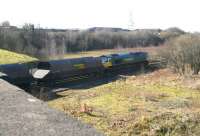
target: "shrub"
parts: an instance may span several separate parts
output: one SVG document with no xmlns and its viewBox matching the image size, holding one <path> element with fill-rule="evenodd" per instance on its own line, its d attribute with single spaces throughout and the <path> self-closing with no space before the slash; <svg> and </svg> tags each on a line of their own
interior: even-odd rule
<svg viewBox="0 0 200 136">
<path fill-rule="evenodd" d="M 198 34 L 184 34 L 186 35 L 182 35 L 174 39 L 169 40 L 166 44 L 167 44 L 165 51 L 161 52 L 162 56 L 166 58 L 169 66 L 173 68 L 174 68 L 175 71 L 180 73 L 181 74 L 186 74 L 190 68 L 193 74 L 198 74 L 200 70 L 200 35 Z"/>
</svg>

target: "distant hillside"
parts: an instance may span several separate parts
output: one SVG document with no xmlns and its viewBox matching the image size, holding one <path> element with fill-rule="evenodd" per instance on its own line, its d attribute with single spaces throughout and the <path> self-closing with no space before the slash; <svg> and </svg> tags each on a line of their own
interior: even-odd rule
<svg viewBox="0 0 200 136">
<path fill-rule="evenodd" d="M 87 31 L 92 32 L 97 32 L 101 31 L 108 32 L 121 32 L 125 31 L 126 32 L 131 30 L 119 28 L 105 27 L 93 27 L 88 29 L 87 30 Z"/>
<path fill-rule="evenodd" d="M 63 57 L 67 53 L 83 51 L 100 50 L 104 49 L 127 48 L 143 47 L 154 46 L 158 46 L 163 44 L 167 40 L 185 33 L 183 31 L 177 28 L 171 28 L 167 30 L 155 29 L 138 29 L 130 31 L 130 30 L 120 28 L 104 27 L 94 27 L 87 29 L 83 30 L 77 29 L 50 29 L 38 28 L 31 24 L 25 24 L 22 28 L 18 28 L 13 26 L 6 26 L 0 27 L 0 48 L 16 52 L 30 55 L 39 58 L 48 58 Z"/>
<path fill-rule="evenodd" d="M 21 62 L 19 63 L 24 62 L 26 62 L 36 60 L 35 58 L 30 57 L 26 55 L 16 53 L 8 51 L 1 49 L 0 50 L 0 64 L 5 64 L 16 63 Z"/>
</svg>

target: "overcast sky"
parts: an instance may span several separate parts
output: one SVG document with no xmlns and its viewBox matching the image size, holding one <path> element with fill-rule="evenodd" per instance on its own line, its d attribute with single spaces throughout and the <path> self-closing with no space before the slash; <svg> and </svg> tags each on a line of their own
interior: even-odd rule
<svg viewBox="0 0 200 136">
<path fill-rule="evenodd" d="M 158 28 L 165 29 L 169 27 L 176 26 L 184 30 L 189 31 L 200 31 L 200 0 L 0 0 L 0 22 L 7 20 L 13 25 L 21 26 L 22 24 L 26 23 L 40 24 L 41 27 L 54 28 L 87 28 L 96 26 L 99 27 L 114 27 L 129 28 L 131 20 L 134 22 L 134 29 L 147 28 Z"/>
</svg>

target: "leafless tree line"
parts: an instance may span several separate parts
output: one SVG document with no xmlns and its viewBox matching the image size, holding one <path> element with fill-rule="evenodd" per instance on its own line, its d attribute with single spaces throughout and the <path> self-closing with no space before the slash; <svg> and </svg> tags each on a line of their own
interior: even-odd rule
<svg viewBox="0 0 200 136">
<path fill-rule="evenodd" d="M 166 44 L 166 49 L 161 52 L 162 56 L 167 59 L 168 63 L 168 66 L 172 67 L 175 71 L 181 74 L 198 74 L 200 70 L 200 34 L 196 34 L 198 33 L 194 34 L 188 34 L 182 35 L 176 38 L 169 40 Z"/>
<path fill-rule="evenodd" d="M 39 58 L 45 58 L 57 56 L 61 57 L 68 52 L 73 52 L 95 50 L 103 49 L 124 48 L 140 47 L 153 46 L 157 46 L 164 43 L 168 38 L 180 35 L 184 33 L 183 31 L 177 28 L 172 28 L 166 31 L 163 31 L 159 29 L 152 30 L 148 30 L 122 31 L 110 31 L 113 29 L 105 30 L 92 31 L 86 30 L 63 30 L 49 29 L 35 28 L 35 26 L 31 24 L 24 24 L 23 28 L 11 27 L 9 23 L 7 22 L 0 26 L 0 48 L 1 48 L 21 53 L 23 53 Z"/>
</svg>

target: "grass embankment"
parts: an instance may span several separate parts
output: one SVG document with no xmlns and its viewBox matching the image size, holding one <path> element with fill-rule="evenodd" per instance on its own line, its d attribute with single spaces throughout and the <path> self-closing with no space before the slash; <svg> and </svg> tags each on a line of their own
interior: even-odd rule
<svg viewBox="0 0 200 136">
<path fill-rule="evenodd" d="M 84 122 L 91 124 L 96 128 L 108 135 L 112 136 L 131 135 L 178 135 L 200 135 L 200 93 L 197 88 L 193 89 L 184 87 L 184 80 L 177 75 L 174 74 L 168 70 L 160 70 L 152 73 L 140 75 L 141 76 L 132 76 L 120 79 L 103 85 L 88 89 L 83 89 L 69 90 L 57 94 L 63 97 L 47 102 L 50 106 L 65 112 Z M 85 110 L 83 113 L 83 106 Z"/>
<path fill-rule="evenodd" d="M 0 64 L 4 64 L 17 63 L 27 62 L 32 61 L 37 59 L 30 57 L 26 55 L 16 53 L 1 49 L 0 50 Z"/>
</svg>

